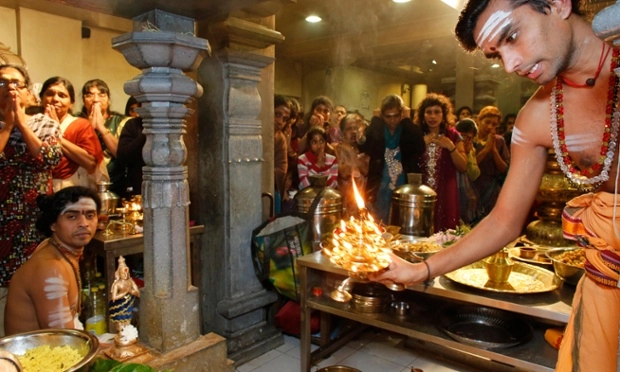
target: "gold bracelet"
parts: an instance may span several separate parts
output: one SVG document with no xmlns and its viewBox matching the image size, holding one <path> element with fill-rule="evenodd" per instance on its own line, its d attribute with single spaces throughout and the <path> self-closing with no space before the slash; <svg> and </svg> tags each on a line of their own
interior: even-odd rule
<svg viewBox="0 0 620 372">
<path fill-rule="evenodd" d="M 102 136 L 104 136 L 111 133 L 109 129 L 106 128 L 106 132 L 102 133 Z"/>
</svg>

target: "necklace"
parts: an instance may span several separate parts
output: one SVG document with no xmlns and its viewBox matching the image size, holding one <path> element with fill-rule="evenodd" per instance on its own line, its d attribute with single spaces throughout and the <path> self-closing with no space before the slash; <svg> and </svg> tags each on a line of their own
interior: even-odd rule
<svg viewBox="0 0 620 372">
<path fill-rule="evenodd" d="M 77 259 L 81 256 L 81 252 L 77 254 L 71 250 L 63 246 L 52 237 L 48 238 L 51 243 L 57 250 L 64 259 L 68 262 L 71 267 L 75 277 L 78 288 L 78 296 L 76 310 L 75 308 L 76 313 L 80 313 L 81 311 L 82 282 L 79 273 L 79 268 L 77 264 Z M 72 255 L 76 258 L 76 265 L 67 257 L 66 252 Z"/>
<path fill-rule="evenodd" d="M 595 75 L 591 78 L 586 79 L 585 84 L 578 84 L 560 76 L 558 80 L 561 80 L 569 86 L 576 88 L 593 87 L 601 72 L 605 61 L 609 53 L 612 48 L 610 46 L 607 50 L 606 43 L 603 43 L 603 47 L 599 59 L 599 63 Z"/>
<path fill-rule="evenodd" d="M 620 123 L 620 112 L 618 106 L 618 77 L 613 71 L 618 65 L 618 50 L 614 49 L 610 70 L 612 73 L 609 79 L 605 121 L 605 127 L 602 140 L 602 145 L 597 163 L 581 171 L 571 159 L 566 145 L 564 123 L 563 90 L 562 79 L 558 78 L 550 96 L 551 106 L 551 132 L 556 158 L 561 169 L 572 184 L 582 191 L 593 191 L 609 179 L 609 171 L 613 160 Z M 601 172 L 596 176 L 588 178 L 599 171 Z"/>
</svg>

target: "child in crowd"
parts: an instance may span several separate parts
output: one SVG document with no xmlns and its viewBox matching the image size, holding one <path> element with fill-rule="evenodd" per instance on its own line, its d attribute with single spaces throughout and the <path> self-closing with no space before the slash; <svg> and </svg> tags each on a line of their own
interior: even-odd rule
<svg viewBox="0 0 620 372">
<path fill-rule="evenodd" d="M 338 163 L 336 157 L 325 152 L 326 146 L 328 139 L 327 134 L 323 128 L 316 126 L 310 129 L 307 134 L 307 138 L 309 141 L 309 150 L 298 157 L 299 188 L 302 189 L 310 185 L 309 176 L 314 175 L 325 175 L 328 177 L 326 187 L 337 188 L 338 184 Z"/>
</svg>

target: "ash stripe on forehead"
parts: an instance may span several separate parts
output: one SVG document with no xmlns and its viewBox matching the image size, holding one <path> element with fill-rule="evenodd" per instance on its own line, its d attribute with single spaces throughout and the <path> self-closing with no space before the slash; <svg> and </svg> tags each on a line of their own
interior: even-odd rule
<svg viewBox="0 0 620 372">
<path fill-rule="evenodd" d="M 509 11 L 499 10 L 492 14 L 483 26 L 476 40 L 477 45 L 480 46 L 483 41 L 488 41 L 493 39 L 500 32 L 511 23 L 511 19 L 508 17 L 513 13 Z"/>
<path fill-rule="evenodd" d="M 88 211 L 97 211 L 97 207 L 95 202 L 92 198 L 82 197 L 75 203 L 67 204 L 65 208 L 61 211 L 60 216 L 70 211 L 75 211 L 79 212 Z"/>
</svg>

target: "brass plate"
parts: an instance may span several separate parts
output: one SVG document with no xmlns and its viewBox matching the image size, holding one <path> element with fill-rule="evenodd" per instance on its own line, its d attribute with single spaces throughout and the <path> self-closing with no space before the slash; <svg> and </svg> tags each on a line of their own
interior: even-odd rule
<svg viewBox="0 0 620 372">
<path fill-rule="evenodd" d="M 551 291 L 557 288 L 561 284 L 561 280 L 552 272 L 546 269 L 523 263 L 515 263 L 507 283 L 499 284 L 489 283 L 487 273 L 483 266 L 482 262 L 475 263 L 444 275 L 449 279 L 461 284 L 480 289 L 496 292 L 521 294 L 540 293 Z"/>
<path fill-rule="evenodd" d="M 521 257 L 520 248 L 522 247 L 515 247 L 508 250 L 510 258 L 527 263 L 537 265 L 541 265 L 552 266 L 551 260 L 545 255 L 546 249 L 542 249 L 538 248 L 533 258 L 527 258 Z"/>
</svg>

